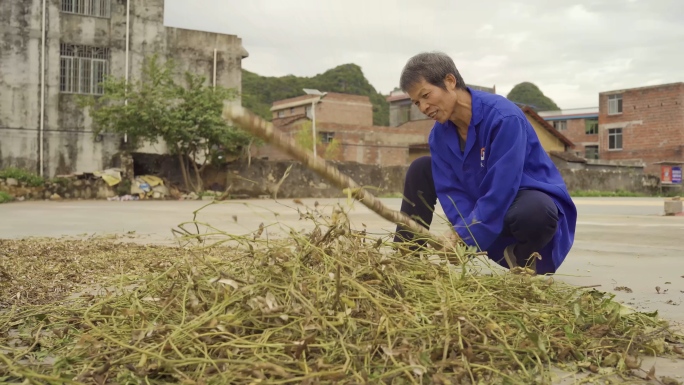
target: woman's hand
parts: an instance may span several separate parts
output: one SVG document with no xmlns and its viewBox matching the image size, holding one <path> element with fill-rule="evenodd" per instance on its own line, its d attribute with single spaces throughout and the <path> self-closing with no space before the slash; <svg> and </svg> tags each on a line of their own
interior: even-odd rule
<svg viewBox="0 0 684 385">
<path fill-rule="evenodd" d="M 452 249 L 458 242 L 461 239 L 459 235 L 453 229 L 448 229 L 445 233 L 444 232 L 440 238 L 440 242 L 442 245 L 442 249 L 445 250 Z"/>
</svg>

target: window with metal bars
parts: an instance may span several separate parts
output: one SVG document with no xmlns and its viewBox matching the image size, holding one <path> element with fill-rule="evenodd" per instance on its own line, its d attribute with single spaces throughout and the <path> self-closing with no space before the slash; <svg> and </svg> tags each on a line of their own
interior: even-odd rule
<svg viewBox="0 0 684 385">
<path fill-rule="evenodd" d="M 322 143 L 331 143 L 334 139 L 335 133 L 333 132 L 319 132 L 319 135 Z"/>
<path fill-rule="evenodd" d="M 101 84 L 104 80 L 109 68 L 109 56 L 110 52 L 108 47 L 98 47 L 68 44 L 60 44 L 60 92 L 65 93 L 88 94 L 102 95 L 105 92 Z"/>
<path fill-rule="evenodd" d="M 82 15 L 109 18 L 111 9 L 110 5 L 112 0 L 61 0 L 61 11 L 67 13 L 72 13 Z"/>
</svg>

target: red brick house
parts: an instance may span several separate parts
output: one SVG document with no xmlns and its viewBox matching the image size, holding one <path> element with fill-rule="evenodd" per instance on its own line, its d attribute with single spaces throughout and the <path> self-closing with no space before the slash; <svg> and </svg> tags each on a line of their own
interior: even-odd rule
<svg viewBox="0 0 684 385">
<path fill-rule="evenodd" d="M 274 102 L 271 109 L 273 122 L 279 119 L 283 119 L 301 115 L 312 118 L 312 106 L 315 106 L 315 116 L 316 122 L 327 122 L 351 124 L 372 126 L 373 122 L 373 106 L 368 96 L 364 96 L 331 92 L 319 94 L 309 94 Z"/>
<path fill-rule="evenodd" d="M 572 150 L 575 155 L 589 159 L 599 159 L 598 123 L 599 113 L 599 107 L 593 107 L 591 108 L 581 108 L 552 111 L 547 111 L 539 112 L 538 115 L 551 124 L 559 132 L 573 142 L 575 146 Z"/>
<path fill-rule="evenodd" d="M 653 163 L 665 161 L 674 162 L 684 162 L 684 82 L 602 92 L 599 95 L 599 133 L 598 138 L 600 159 L 614 161 L 641 161 L 645 163 L 644 173 L 660 175 L 660 166 Z"/>
<path fill-rule="evenodd" d="M 428 138 L 434 122 L 418 111 L 406 94 L 395 92 L 386 99 L 390 102 L 390 127 L 372 125 L 372 105 L 368 97 L 336 93 L 314 93 L 274 102 L 271 110 L 273 114 L 272 122 L 275 127 L 293 136 L 304 127 L 313 132 L 312 120 L 315 116 L 315 130 L 324 147 L 335 139 L 339 146 L 339 155 L 335 160 L 368 164 L 388 165 L 406 165 L 416 158 L 430 153 L 427 147 Z M 520 106 L 537 133 L 543 146 L 549 152 L 563 152 L 574 146 L 571 141 L 528 107 Z M 252 155 L 258 158 L 273 160 L 291 159 L 288 155 L 269 145 L 253 148 Z M 399 113 L 408 109 L 408 120 L 396 126 Z M 489 92 L 494 92 L 494 88 L 488 89 L 477 87 Z M 402 108 L 408 99 L 409 109 Z"/>
<path fill-rule="evenodd" d="M 417 142 L 426 142 L 430 129 L 417 128 L 408 129 L 373 125 L 373 107 L 369 97 L 338 93 L 315 93 L 274 102 L 271 110 L 273 114 L 272 122 L 275 127 L 293 136 L 305 125 L 313 130 L 310 123 L 315 116 L 315 131 L 324 146 L 335 140 L 339 142 L 339 155 L 336 160 L 368 164 L 391 165 L 406 165 L 409 161 L 409 144 Z M 272 160 L 291 159 L 288 155 L 269 145 L 265 145 L 252 150 L 253 156 Z"/>
</svg>

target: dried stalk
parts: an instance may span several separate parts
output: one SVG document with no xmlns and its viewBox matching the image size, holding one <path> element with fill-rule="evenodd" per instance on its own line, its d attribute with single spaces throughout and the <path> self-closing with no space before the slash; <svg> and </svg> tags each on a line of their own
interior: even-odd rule
<svg viewBox="0 0 684 385">
<path fill-rule="evenodd" d="M 224 119 L 275 146 L 287 153 L 332 183 L 339 188 L 347 190 L 350 195 L 383 218 L 412 232 L 424 239 L 432 246 L 439 250 L 443 247 L 443 243 L 426 229 L 415 221 L 403 213 L 390 209 L 347 175 L 343 174 L 335 167 L 326 162 L 323 158 L 315 157 L 312 152 L 297 145 L 294 139 L 275 129 L 271 123 L 263 119 L 241 106 L 225 103 L 223 114 Z"/>
<path fill-rule="evenodd" d="M 79 384 L 140 383 L 150 384 L 357 383 L 516 384 L 550 383 L 549 366 L 562 365 L 568 370 L 626 374 L 629 369 L 639 369 L 636 355 L 678 353 L 675 337 L 655 315 L 628 311 L 603 292 L 584 290 L 529 276 L 461 274 L 460 269 L 445 263 L 430 263 L 418 254 L 404 256 L 361 232 L 353 231 L 345 214 L 328 219 L 307 209 L 304 215 L 316 224 L 311 232 L 288 231 L 288 237 L 265 241 L 261 234 L 239 236 L 195 220 L 197 235 L 181 227 L 188 236 L 214 234 L 218 237 L 213 247 L 185 249 L 96 241 L 0 241 L 0 249 L 7 252 L 0 265 L 12 274 L 11 283 L 0 282 L 0 344 L 0 381 L 11 383 Z M 34 297 L 35 306 L 14 298 L 15 286 L 41 285 L 30 294 L 52 291 L 65 280 L 52 279 L 66 272 L 72 280 L 94 281 L 106 285 L 120 282 L 111 291 L 53 302 Z M 123 289 L 133 278 L 110 277 L 112 264 L 125 273 L 143 268 L 133 289 Z M 223 248 L 221 237 L 233 243 Z"/>
</svg>

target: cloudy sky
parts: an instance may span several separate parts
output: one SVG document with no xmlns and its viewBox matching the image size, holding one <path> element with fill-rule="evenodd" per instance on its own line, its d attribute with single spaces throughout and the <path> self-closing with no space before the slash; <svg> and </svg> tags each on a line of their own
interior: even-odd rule
<svg viewBox="0 0 684 385">
<path fill-rule="evenodd" d="M 542 0 L 488 0 L 479 2 L 459 0 L 428 0 L 420 1 L 386 0 L 166 0 L 165 23 L 169 26 L 239 35 L 250 56 L 243 63 L 244 68 L 262 75 L 273 76 L 289 75 L 312 76 L 341 64 L 357 63 L 376 90 L 386 94 L 397 85 L 402 66 L 411 55 L 423 51 L 439 50 L 451 55 L 467 83 L 488 86 L 496 85 L 498 94 L 506 95 L 515 84 L 524 81 L 534 82 L 562 108 L 596 107 L 600 91 L 684 81 L 684 0 L 584 0 L 580 1 Z"/>
</svg>

